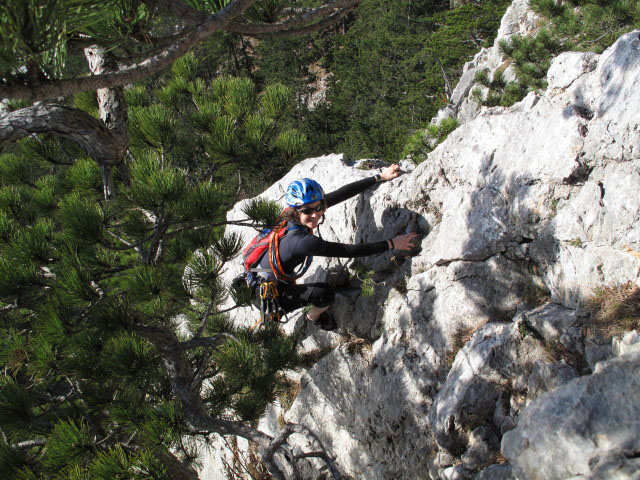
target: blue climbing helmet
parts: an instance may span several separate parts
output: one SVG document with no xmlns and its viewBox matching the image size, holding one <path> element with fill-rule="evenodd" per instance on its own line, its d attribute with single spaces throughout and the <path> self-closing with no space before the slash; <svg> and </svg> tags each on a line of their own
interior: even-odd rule
<svg viewBox="0 0 640 480">
<path fill-rule="evenodd" d="M 300 207 L 300 206 L 318 201 L 322 201 L 324 198 L 324 192 L 321 186 L 315 181 L 308 178 L 304 178 L 294 181 L 289 184 L 286 195 L 286 201 L 289 207 Z"/>
</svg>

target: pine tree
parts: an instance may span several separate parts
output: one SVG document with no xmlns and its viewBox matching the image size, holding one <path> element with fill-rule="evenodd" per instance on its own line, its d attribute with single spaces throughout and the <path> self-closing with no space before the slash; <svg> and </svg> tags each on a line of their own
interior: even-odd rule
<svg viewBox="0 0 640 480">
<path fill-rule="evenodd" d="M 230 295 L 238 306 L 251 301 L 246 289 L 228 288 L 219 281 L 220 273 L 244 244 L 240 236 L 223 237 L 226 211 L 233 199 L 224 169 L 251 152 L 281 148 L 288 130 L 279 133 L 276 120 L 286 111 L 287 91 L 275 85 L 257 100 L 252 84 L 245 79 L 219 78 L 204 86 L 197 80 L 183 84 L 180 70 L 187 67 L 188 58 L 176 66 L 166 86 L 157 91 L 161 102 L 132 107 L 130 176 L 127 189 L 117 174 L 114 180 L 122 194 L 108 200 L 104 199 L 100 167 L 71 140 L 45 136 L 24 138 L 0 158 L 0 316 L 2 327 L 0 357 L 5 373 L 0 379 L 1 473 L 8 478 L 196 478 L 190 465 L 197 457 L 189 436 L 207 438 L 213 433 L 242 435 L 265 450 L 273 440 L 250 426 L 287 384 L 281 372 L 296 365 L 295 341 L 272 326 L 254 330 L 232 326 L 219 305 Z M 247 226 L 274 213 L 272 205 L 255 203 L 247 209 Z M 125 94 L 134 105 L 133 97 L 148 98 L 135 88 Z M 228 125 L 228 139 L 210 133 Z M 85 99 L 76 102 L 89 110 L 92 104 Z M 221 128 L 214 120 L 230 116 Z"/>
<path fill-rule="evenodd" d="M 192 465 L 197 455 L 191 438 L 236 434 L 254 442 L 273 476 L 284 479 L 282 465 L 296 460 L 285 454 L 287 436 L 301 429 L 293 425 L 276 441 L 252 426 L 285 383 L 281 371 L 296 364 L 294 340 L 271 326 L 256 331 L 231 325 L 220 306 L 228 296 L 239 306 L 250 301 L 246 289 L 228 288 L 220 282 L 220 273 L 241 248 L 241 237 L 224 237 L 225 213 L 239 191 L 235 174 L 256 165 L 294 158 L 304 146 L 304 137 L 286 125 L 290 98 L 287 88 L 272 84 L 259 93 L 248 78 L 197 78 L 198 62 L 184 55 L 206 36 L 222 31 L 249 35 L 300 34 L 330 24 L 359 2 L 342 0 L 312 9 L 287 9 L 297 2 L 241 0 L 169 1 L 8 0 L 0 8 L 3 37 L 0 45 L 1 97 L 11 97 L 0 119 L 0 292 L 0 360 L 4 368 L 0 381 L 0 474 L 5 478 L 132 478 L 197 479 Z M 253 225 L 274 208 L 256 203 L 243 224 Z M 123 85 L 148 77 L 174 62 L 171 73 L 123 89 Z M 60 98 L 29 105 L 33 100 Z"/>
<path fill-rule="evenodd" d="M 25 136 L 37 133 L 46 133 L 73 139 L 100 165 L 105 197 L 115 196 L 113 169 L 119 170 L 127 185 L 128 116 L 123 86 L 149 78 L 167 67 L 204 41 L 225 33 L 261 38 L 286 37 L 305 34 L 329 27 L 341 19 L 358 4 L 360 0 L 336 0 L 315 8 L 305 8 L 296 0 L 188 0 L 184 2 L 169 0 L 109 0 L 102 2 L 87 0 L 8 0 L 0 6 L 0 27 L 3 34 L 0 43 L 0 98 L 9 98 L 9 111 L 0 116 L 0 150 Z M 98 119 L 65 104 L 65 100 L 72 94 L 98 90 Z"/>
<path fill-rule="evenodd" d="M 307 67 L 312 64 L 330 73 L 325 101 L 310 111 L 301 110 L 301 128 L 308 137 L 312 154 L 333 151 L 344 152 L 354 158 L 373 157 L 396 159 L 402 154 L 407 140 L 412 144 L 411 129 L 422 128 L 449 99 L 457 78 L 461 75 L 464 63 L 472 59 L 479 49 L 491 45 L 510 0 L 479 0 L 452 8 L 450 0 L 363 0 L 357 9 L 338 26 L 334 35 L 315 35 L 310 39 L 266 41 L 259 46 L 258 71 L 256 75 L 266 81 L 279 81 L 294 89 L 301 100 L 308 98 L 308 86 L 313 76 Z"/>
<path fill-rule="evenodd" d="M 244 196 L 255 195 L 286 173 L 295 161 L 299 160 L 306 148 L 306 140 L 303 134 L 291 126 L 294 122 L 291 114 L 295 101 L 290 90 L 280 84 L 267 85 L 259 95 L 255 84 L 247 77 L 193 77 L 202 63 L 191 53 L 184 56 L 173 65 L 170 72 L 153 88 L 138 86 L 125 90 L 131 123 L 130 150 L 132 158 L 143 155 L 146 148 L 154 148 L 165 158 L 186 171 L 188 175 L 195 175 L 215 182 L 224 188 L 224 196 L 229 199 L 237 198 L 238 193 Z M 89 112 L 95 111 L 95 99 L 85 95 L 75 103 Z"/>
</svg>

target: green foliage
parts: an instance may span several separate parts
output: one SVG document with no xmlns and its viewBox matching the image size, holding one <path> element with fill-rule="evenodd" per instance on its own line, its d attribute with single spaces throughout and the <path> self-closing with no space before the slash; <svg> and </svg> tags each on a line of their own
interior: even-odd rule
<svg viewBox="0 0 640 480">
<path fill-rule="evenodd" d="M 137 87 L 127 89 L 125 93 L 130 102 L 130 131 L 132 151 L 142 162 L 150 161 L 142 157 L 156 156 L 161 163 L 170 163 L 188 173 L 197 171 L 207 175 L 219 186 L 217 200 L 239 193 L 246 195 L 255 194 L 280 177 L 306 150 L 306 137 L 290 126 L 293 98 L 291 89 L 279 84 L 269 85 L 259 94 L 252 79 L 244 77 L 217 76 L 209 81 L 202 77 L 194 78 L 194 74 L 200 71 L 202 62 L 190 53 L 174 63 L 171 72 L 157 89 L 144 91 Z M 213 194 L 214 190 L 210 189 L 202 194 Z"/>
<path fill-rule="evenodd" d="M 95 91 L 88 91 L 84 92 L 81 92 L 74 95 L 73 102 L 73 106 L 78 109 L 82 110 L 88 113 L 97 118 L 99 117 L 98 108 L 98 103 L 97 96 Z"/>
<path fill-rule="evenodd" d="M 131 108 L 132 155 L 129 159 L 129 185 L 117 173 L 114 178 L 119 195 L 107 201 L 103 198 L 101 169 L 72 143 L 53 138 L 31 137 L 9 147 L 0 158 L 0 308 L 0 358 L 4 374 L 0 381 L 0 419 L 5 440 L 0 445 L 0 470 L 9 478 L 169 478 L 169 454 L 192 460 L 194 453 L 183 444 L 186 422 L 162 358 L 178 353 L 190 376 L 185 381 L 206 398 L 206 414 L 256 420 L 274 398 L 280 386 L 280 371 L 295 364 L 294 340 L 275 330 L 258 333 L 234 328 L 220 309 L 230 290 L 220 280 L 220 273 L 242 247 L 242 237 L 222 234 L 226 211 L 237 193 L 237 182 L 228 180 L 251 152 L 261 161 L 291 152 L 300 139 L 281 123 L 289 110 L 282 105 L 288 90 L 276 86 L 266 98 L 258 95 L 252 81 L 227 77 L 208 83 L 191 79 L 185 84 L 179 77 L 194 72 L 190 57 L 175 65 L 169 82 L 178 81 L 159 95 L 137 87 L 127 89 L 138 105 Z M 231 158 L 216 148 L 217 118 L 230 118 Z M 221 333 L 229 337 L 181 350 L 170 347 L 193 336 L 214 338 Z M 273 206 L 254 211 L 255 222 L 271 221 Z M 250 119 L 261 128 L 260 141 L 249 144 Z M 246 292 L 231 289 L 231 297 L 246 305 L 250 299 Z M 231 346 L 222 343 L 226 338 L 238 338 L 245 353 Z M 201 386 L 207 379 L 219 387 L 212 395 Z M 25 451 L 13 446 L 34 441 Z M 178 320 L 183 325 L 179 336 L 176 331 Z M 160 332 L 169 337 L 158 341 Z"/>
<path fill-rule="evenodd" d="M 276 392 L 283 387 L 284 379 L 275 374 L 285 368 L 291 368 L 297 364 L 298 358 L 295 352 L 295 338 L 282 334 L 277 325 L 270 325 L 254 333 L 245 332 L 239 339 L 227 341 L 216 353 L 216 360 L 220 371 L 210 389 L 208 398 L 212 402 L 218 402 L 222 399 L 230 400 L 233 411 L 246 421 L 257 421 L 263 414 L 268 404 L 276 399 Z M 255 347 L 256 339 L 266 348 L 262 350 Z"/>
<path fill-rule="evenodd" d="M 0 71 L 4 75 L 9 74 L 17 74 L 23 66 L 31 61 L 37 61 L 45 73 L 53 77 L 60 75 L 65 64 L 67 50 L 66 39 L 70 36 L 81 32 L 93 24 L 100 22 L 102 17 L 110 14 L 111 6 L 106 2 L 97 3 L 78 0 L 57 1 L 53 0 L 44 1 L 30 0 L 6 0 L 0 8 L 0 23 L 3 33 L 0 45 Z"/>
<path fill-rule="evenodd" d="M 143 148 L 150 147 L 162 150 L 168 150 L 174 142 L 176 133 L 176 118 L 174 113 L 161 104 L 157 104 L 144 108 L 130 110 L 131 141 L 133 146 L 138 146 Z"/>
<path fill-rule="evenodd" d="M 105 346 L 105 368 L 118 378 L 121 381 L 136 384 L 142 384 L 155 373 L 155 371 L 159 366 L 157 353 L 151 344 L 147 341 L 133 334 L 122 332 L 117 336 L 110 339 Z"/>
<path fill-rule="evenodd" d="M 143 451 L 137 455 L 128 455 L 122 448 L 118 446 L 107 452 L 100 453 L 96 459 L 88 468 L 90 477 L 99 480 L 107 480 L 124 478 L 134 480 L 159 479 L 169 479 L 170 477 L 166 468 L 153 453 L 147 451 Z"/>
<path fill-rule="evenodd" d="M 91 195 L 95 198 L 102 195 L 102 182 L 100 169 L 96 162 L 87 158 L 79 159 L 66 171 L 65 180 L 68 188 L 83 195 Z"/>
<path fill-rule="evenodd" d="M 103 233 L 102 228 L 104 224 L 104 213 L 98 204 L 75 193 L 66 196 L 61 200 L 58 211 L 59 219 L 64 228 L 70 231 L 72 235 L 85 241 L 92 243 L 101 242 Z"/>
<path fill-rule="evenodd" d="M 94 441 L 87 425 L 82 423 L 78 424 L 73 421 L 64 421 L 56 424 L 48 437 L 47 448 L 46 452 L 43 458 L 43 464 L 46 469 L 53 471 L 58 471 L 65 467 L 74 464 L 81 464 L 89 461 L 93 458 L 95 451 Z"/>
<path fill-rule="evenodd" d="M 363 0 L 345 24 L 345 34 L 328 37 L 314 37 L 309 40 L 264 41 L 259 48 L 261 56 L 257 61 L 260 69 L 257 73 L 264 81 L 280 81 L 295 90 L 300 101 L 304 102 L 310 93 L 308 85 L 313 81 L 316 73 L 331 72 L 326 101 L 308 112 L 302 104 L 298 114 L 313 155 L 334 151 L 344 152 L 352 158 L 372 157 L 397 158 L 402 152 L 411 131 L 424 126 L 446 101 L 444 70 L 451 83 L 461 74 L 463 63 L 471 59 L 480 47 L 489 46 L 493 40 L 503 13 L 510 2 L 499 0 L 474 2 L 450 10 L 448 1 L 424 0 Z"/>
<path fill-rule="evenodd" d="M 282 206 L 274 202 L 258 198 L 254 198 L 247 201 L 242 208 L 243 213 L 251 220 L 257 224 L 256 229 L 261 230 L 266 227 L 269 228 L 275 226 L 282 213 Z"/>
<path fill-rule="evenodd" d="M 402 153 L 405 157 L 410 155 L 416 163 L 420 163 L 426 159 L 428 154 L 438 145 L 444 141 L 448 136 L 452 132 L 459 126 L 459 122 L 455 117 L 443 119 L 440 123 L 427 125 L 426 129 L 418 131 L 409 137 Z"/>
<path fill-rule="evenodd" d="M 547 18 L 548 24 L 533 37 L 512 36 L 508 41 L 499 42 L 501 50 L 510 60 L 516 75 L 515 82 L 505 83 L 499 70 L 490 82 L 485 73 L 480 73 L 475 79 L 488 90 L 483 94 L 479 89 L 474 92 L 475 101 L 488 106 L 509 106 L 521 100 L 528 92 L 547 88 L 546 75 L 553 58 L 562 52 L 572 50 L 601 52 L 629 29 L 640 27 L 640 10 L 635 2 L 624 0 L 615 0 L 607 2 L 596 0 L 586 0 L 563 2 L 557 2 L 553 0 L 531 0 L 531 8 Z"/>
<path fill-rule="evenodd" d="M 142 24 L 148 21 L 148 11 L 145 5 L 137 4 L 133 2 L 112 0 L 101 2 L 84 0 L 6 0 L 0 7 L 0 28 L 3 33 L 0 43 L 0 71 L 3 77 L 13 83 L 36 78 L 60 78 L 71 68 L 76 68 L 71 56 L 78 50 L 75 43 L 79 37 L 90 38 L 101 44 L 106 48 L 114 48 L 123 44 L 125 35 L 133 32 Z"/>
<path fill-rule="evenodd" d="M 376 283 L 374 280 L 374 276 L 375 272 L 372 270 L 363 268 L 359 265 L 354 266 L 355 275 L 361 283 L 361 295 L 364 297 L 372 297 L 375 293 L 375 287 Z"/>
</svg>

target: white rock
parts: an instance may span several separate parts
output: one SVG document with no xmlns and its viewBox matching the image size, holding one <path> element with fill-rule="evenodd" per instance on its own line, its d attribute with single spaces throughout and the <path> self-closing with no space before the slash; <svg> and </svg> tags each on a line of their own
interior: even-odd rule
<svg viewBox="0 0 640 480">
<path fill-rule="evenodd" d="M 288 325 L 289 331 L 299 331 L 304 349 L 327 347 L 334 349 L 302 377 L 302 390 L 284 418 L 310 426 L 324 440 L 344 475 L 372 480 L 438 478 L 435 456 L 442 445 L 458 458 L 470 448 L 466 435 L 478 427 L 464 411 L 480 416 L 480 425 L 493 425 L 505 451 L 507 436 L 514 441 L 508 456 L 518 468 L 517 478 L 547 478 L 532 473 L 539 464 L 556 462 L 564 477 L 634 469 L 634 458 L 619 462 L 608 454 L 624 452 L 580 432 L 580 424 L 592 425 L 577 415 L 584 406 L 605 405 L 581 386 L 598 381 L 614 361 L 599 364 L 594 374 L 573 380 L 566 359 L 549 359 L 543 347 L 557 341 L 573 355 L 583 355 L 592 369 L 602 356 L 583 339 L 584 302 L 596 286 L 640 280 L 640 227 L 640 42 L 637 31 L 624 36 L 601 55 L 567 54 L 554 63 L 549 88 L 509 108 L 486 109 L 456 130 L 418 166 L 392 182 L 382 184 L 328 211 L 321 235 L 328 240 L 352 243 L 383 240 L 408 231 L 421 231 L 421 249 L 408 256 L 393 252 L 357 261 L 379 276 L 374 297 L 361 297 L 357 291 L 341 297 L 335 308 L 344 330 L 366 339 L 366 348 L 351 354 L 339 336 Z M 281 202 L 288 182 L 299 177 L 315 178 L 329 191 L 378 171 L 359 170 L 343 156 L 333 155 L 303 161 L 262 195 Z M 559 391 L 575 404 L 575 423 L 562 423 L 569 412 L 557 404 L 549 411 L 535 405 Z M 323 280 L 331 267 L 347 268 L 350 262 L 317 258 L 303 281 Z M 609 432 L 614 438 L 640 438 L 638 422 L 626 417 Z M 551 301 L 538 309 L 528 305 L 527 292 L 543 285 Z M 462 334 L 477 329 L 470 343 L 460 349 L 450 370 L 450 357 Z M 256 322 L 256 310 L 235 311 L 234 320 L 245 325 Z M 625 391 L 619 382 L 609 383 L 629 398 L 640 397 L 640 389 L 633 380 Z M 625 339 L 614 348 L 626 358 L 636 350 Z M 548 426 L 545 435 L 527 433 L 536 421 Z M 241 270 L 239 262 L 228 266 L 227 281 Z M 536 334 L 523 337 L 519 326 L 526 322 Z M 243 218 L 238 204 L 228 219 Z M 574 469 L 565 466 L 574 456 L 581 455 Z M 626 407 L 617 396 L 621 411 L 631 410 L 636 402 Z M 277 421 L 263 424 L 270 431 L 277 428 Z M 592 471 L 587 456 L 598 459 Z M 521 23 L 508 22 L 510 33 Z M 482 459 L 468 455 L 475 467 Z"/>
<path fill-rule="evenodd" d="M 637 331 L 625 332 L 621 337 L 614 337 L 612 341 L 613 345 L 612 344 L 613 356 L 620 356 L 628 353 L 640 351 L 640 335 Z"/>
</svg>

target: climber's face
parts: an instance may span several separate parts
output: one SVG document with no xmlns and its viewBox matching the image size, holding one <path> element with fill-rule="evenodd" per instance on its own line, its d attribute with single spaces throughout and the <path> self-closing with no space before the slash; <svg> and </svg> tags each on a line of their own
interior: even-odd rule
<svg viewBox="0 0 640 480">
<path fill-rule="evenodd" d="M 316 228 L 324 215 L 324 211 L 323 206 L 320 201 L 308 204 L 307 204 L 297 210 L 299 216 L 299 220 L 301 224 L 309 228 L 314 229 Z"/>
</svg>

